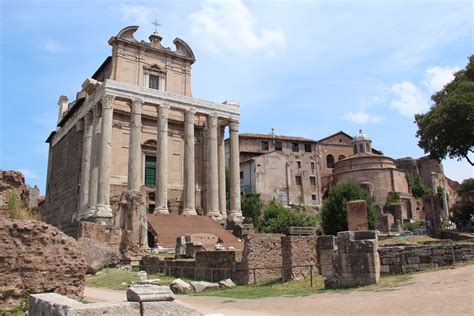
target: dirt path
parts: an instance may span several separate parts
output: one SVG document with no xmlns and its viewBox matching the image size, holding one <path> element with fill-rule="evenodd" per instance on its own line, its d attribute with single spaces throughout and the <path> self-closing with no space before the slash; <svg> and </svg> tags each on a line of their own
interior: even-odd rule
<svg viewBox="0 0 474 316">
<path fill-rule="evenodd" d="M 278 297 L 259 299 L 237 299 L 213 297 L 185 296 L 178 296 L 178 301 L 184 305 L 194 308 L 205 314 L 214 314 L 219 313 L 227 316 L 238 315 L 377 315 L 474 315 L 474 265 L 419 274 L 413 277 L 406 285 L 402 285 L 397 288 L 383 291 L 365 291 L 357 290 L 339 293 L 326 293 L 303 297 Z M 124 293 L 116 291 L 86 288 L 86 296 L 92 300 L 105 300 L 120 301 L 125 299 Z"/>
</svg>

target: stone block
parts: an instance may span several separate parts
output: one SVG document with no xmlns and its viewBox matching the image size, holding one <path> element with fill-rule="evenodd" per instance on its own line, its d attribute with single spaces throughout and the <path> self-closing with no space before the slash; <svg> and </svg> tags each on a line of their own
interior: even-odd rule
<svg viewBox="0 0 474 316">
<path fill-rule="evenodd" d="M 151 285 L 133 285 L 128 289 L 126 293 L 128 301 L 137 302 L 165 301 L 173 301 L 175 298 L 173 293 L 170 288 L 165 286 Z"/>
<path fill-rule="evenodd" d="M 393 258 L 382 258 L 381 261 L 383 265 L 388 265 L 393 263 Z"/>
<path fill-rule="evenodd" d="M 318 236 L 317 239 L 317 247 L 318 251 L 323 250 L 334 250 L 335 248 L 335 236 L 331 235 L 325 235 L 321 236 Z"/>
<path fill-rule="evenodd" d="M 184 306 L 175 302 L 143 302 L 142 305 L 143 313 L 136 315 L 149 316 L 164 316 L 179 315 L 200 316 L 204 315 L 195 310 Z"/>
<path fill-rule="evenodd" d="M 346 204 L 347 218 L 348 230 L 352 231 L 368 230 L 368 219 L 367 204 L 365 200 L 358 200 L 354 201 L 351 201 Z"/>
<path fill-rule="evenodd" d="M 193 287 L 195 291 L 199 293 L 200 292 L 207 291 L 205 290 L 217 289 L 219 288 L 219 284 L 218 283 L 214 283 L 202 281 L 194 281 L 192 282 L 191 283 L 192 288 Z"/>
<path fill-rule="evenodd" d="M 430 256 L 431 254 L 431 250 L 429 249 L 417 249 L 419 250 L 415 250 L 415 255 L 418 256 Z"/>
<path fill-rule="evenodd" d="M 446 252 L 444 248 L 436 248 L 432 250 L 432 254 L 435 255 L 444 255 Z"/>
<path fill-rule="evenodd" d="M 231 288 L 235 287 L 235 283 L 230 279 L 224 279 L 226 280 L 222 280 L 218 282 L 220 288 Z"/>
<path fill-rule="evenodd" d="M 405 273 L 414 272 L 419 271 L 419 264 L 405 264 L 407 265 L 402 265 L 402 272 Z"/>
<path fill-rule="evenodd" d="M 406 259 L 408 264 L 419 264 L 420 262 L 420 258 L 418 257 L 407 257 Z"/>
<path fill-rule="evenodd" d="M 292 227 L 288 227 L 287 234 L 287 235 L 306 236 L 315 235 L 316 233 L 316 228 L 314 227 L 300 227 L 290 226 Z"/>
<path fill-rule="evenodd" d="M 395 274 L 403 273 L 402 272 L 402 266 L 400 265 L 390 265 L 390 273 Z"/>
<path fill-rule="evenodd" d="M 390 271 L 390 266 L 388 265 L 381 265 L 380 271 L 382 272 L 380 273 L 389 273 Z"/>
<path fill-rule="evenodd" d="M 373 253 L 377 252 L 377 244 L 378 243 L 373 240 L 355 240 L 349 243 L 349 251 L 347 252 L 354 253 Z"/>
<path fill-rule="evenodd" d="M 365 239 L 374 240 L 378 240 L 378 235 L 377 231 L 371 230 L 366 230 L 364 231 L 358 231 L 354 232 L 354 236 L 353 239 L 356 240 L 367 240 Z"/>
<path fill-rule="evenodd" d="M 178 294 L 182 294 L 187 293 L 193 291 L 193 288 L 190 283 L 184 281 L 180 279 L 174 279 L 170 285 L 170 289 L 171 289 L 173 293 Z"/>
</svg>

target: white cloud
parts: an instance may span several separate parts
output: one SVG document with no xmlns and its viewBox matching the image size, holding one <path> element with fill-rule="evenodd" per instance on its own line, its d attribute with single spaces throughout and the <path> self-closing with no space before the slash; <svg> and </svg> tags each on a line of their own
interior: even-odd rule
<svg viewBox="0 0 474 316">
<path fill-rule="evenodd" d="M 267 54 L 271 56 L 275 55 L 277 50 L 285 46 L 285 37 L 282 29 L 263 29 L 258 33 L 255 26 L 255 20 L 249 9 L 239 0 L 233 0 L 219 1 L 211 0 L 203 3 L 201 9 L 189 15 L 192 33 L 206 49 L 214 52 L 227 51 L 247 51 L 264 50 Z"/>
<path fill-rule="evenodd" d="M 139 25 L 147 25 L 151 23 L 156 17 L 156 10 L 151 7 L 147 7 L 142 5 L 122 5 L 118 8 L 121 14 L 121 19 L 122 21 Z"/>
<path fill-rule="evenodd" d="M 377 123 L 383 120 L 382 119 L 382 118 L 378 116 L 369 113 L 363 112 L 351 113 L 353 112 L 349 112 L 344 115 L 345 119 L 357 124 Z"/>
<path fill-rule="evenodd" d="M 454 72 L 455 72 L 461 69 L 456 66 L 452 67 L 433 67 L 429 68 L 425 71 L 425 75 L 426 79 L 423 83 L 428 90 L 429 93 L 432 94 L 442 89 L 447 83 L 451 82 L 454 78 Z"/>
<path fill-rule="evenodd" d="M 54 40 L 49 39 L 45 41 L 42 46 L 44 50 L 45 50 L 50 53 L 60 53 L 64 51 L 64 49 L 58 42 Z"/>
<path fill-rule="evenodd" d="M 428 105 L 426 101 L 426 98 L 417 86 L 413 83 L 409 81 L 404 81 L 401 83 L 392 85 L 391 90 L 395 97 L 396 98 L 392 99 L 391 106 L 399 111 L 403 115 L 412 117 L 415 113 L 422 113 L 428 109 Z"/>
</svg>

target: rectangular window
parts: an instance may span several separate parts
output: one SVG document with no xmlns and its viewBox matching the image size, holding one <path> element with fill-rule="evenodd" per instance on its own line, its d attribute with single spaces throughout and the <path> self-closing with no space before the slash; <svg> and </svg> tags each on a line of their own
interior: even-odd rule
<svg viewBox="0 0 474 316">
<path fill-rule="evenodd" d="M 305 147 L 305 152 L 312 152 L 311 144 L 306 144 L 304 145 Z"/>
<path fill-rule="evenodd" d="M 292 143 L 292 151 L 295 152 L 299 152 L 299 144 L 297 143 Z"/>
<path fill-rule="evenodd" d="M 243 179 L 244 178 L 244 174 L 241 170 L 240 175 L 240 179 Z"/>
<path fill-rule="evenodd" d="M 159 90 L 159 81 L 160 77 L 158 76 L 153 75 L 149 75 L 149 88 Z"/>
<path fill-rule="evenodd" d="M 310 184 L 313 186 L 317 185 L 316 184 L 316 178 L 313 176 L 311 176 L 310 179 Z"/>
<path fill-rule="evenodd" d="M 145 156 L 145 185 L 151 187 L 155 187 L 156 181 L 155 182 L 156 172 L 156 157 L 154 156 L 147 156 L 149 155 Z"/>
<path fill-rule="evenodd" d="M 296 185 L 302 185 L 302 177 L 300 176 L 295 176 L 295 179 Z"/>
<path fill-rule="evenodd" d="M 316 196 L 314 193 L 312 196 L 312 200 L 315 201 L 316 200 Z"/>
<path fill-rule="evenodd" d="M 315 168 L 315 162 L 313 161 L 310 162 L 311 168 L 313 171 Z"/>
<path fill-rule="evenodd" d="M 282 151 L 282 142 L 280 141 L 275 141 L 275 150 L 278 151 Z"/>
<path fill-rule="evenodd" d="M 267 141 L 261 141 L 261 150 L 266 151 L 270 150 L 269 149 L 269 142 Z"/>
<path fill-rule="evenodd" d="M 297 161 L 297 168 L 300 169 L 301 167 L 301 161 Z"/>
</svg>

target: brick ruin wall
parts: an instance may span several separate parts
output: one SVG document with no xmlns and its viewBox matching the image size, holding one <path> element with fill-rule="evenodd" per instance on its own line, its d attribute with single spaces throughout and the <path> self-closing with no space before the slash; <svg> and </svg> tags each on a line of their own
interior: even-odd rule
<svg viewBox="0 0 474 316">
<path fill-rule="evenodd" d="M 281 238 L 283 277 L 283 281 L 294 280 L 300 280 L 308 278 L 312 271 L 313 275 L 318 273 L 318 269 L 315 267 L 308 267 L 308 265 L 316 265 L 317 263 L 316 243 L 317 237 L 315 236 L 283 236 Z"/>
<path fill-rule="evenodd" d="M 82 133 L 78 132 L 73 128 L 68 133 L 60 142 L 50 149 L 50 162 L 47 188 L 46 204 L 42 215 L 44 221 L 59 228 L 65 233 L 73 237 L 77 237 L 77 222 L 72 221 L 75 215 L 79 201 L 79 196 L 82 154 Z"/>
<path fill-rule="evenodd" d="M 381 247 L 378 250 L 380 256 L 381 270 L 381 274 L 397 274 L 411 272 L 420 271 L 432 268 L 450 265 L 474 259 L 474 244 L 445 244 L 444 245 L 422 246 L 403 246 Z"/>
<path fill-rule="evenodd" d="M 74 239 L 64 234 L 56 228 L 43 222 L 35 221 L 26 221 L 3 219 L 0 223 L 0 243 L 2 247 L 0 254 L 0 309 L 6 309 L 11 308 L 20 303 L 22 298 L 32 293 L 55 292 L 77 299 L 82 299 L 85 284 L 86 264 L 83 253 L 78 244 Z"/>
</svg>

